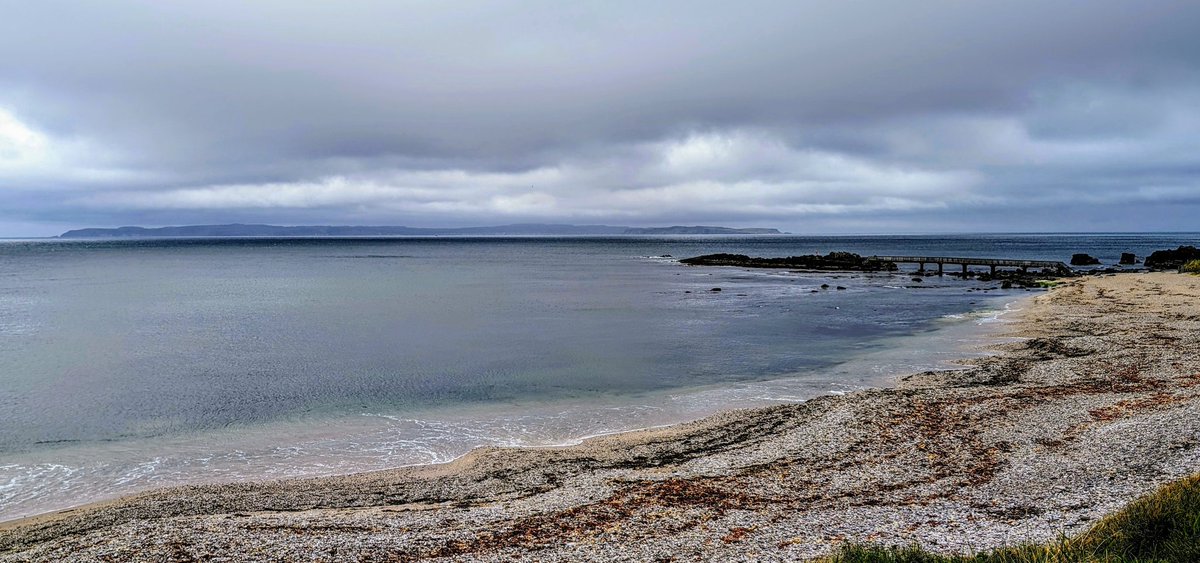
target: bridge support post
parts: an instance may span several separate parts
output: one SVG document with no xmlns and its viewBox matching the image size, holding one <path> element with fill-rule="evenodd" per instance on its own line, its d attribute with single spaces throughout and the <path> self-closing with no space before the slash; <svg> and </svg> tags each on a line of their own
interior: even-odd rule
<svg viewBox="0 0 1200 563">
<path fill-rule="evenodd" d="M 938 265 L 938 270 L 937 274 L 939 277 L 944 275 L 943 274 L 943 268 L 944 264 L 940 262 L 938 262 L 937 267 Z"/>
<path fill-rule="evenodd" d="M 996 274 L 996 266 L 991 264 L 990 269 L 990 276 L 994 278 Z"/>
<path fill-rule="evenodd" d="M 919 266 L 918 273 L 923 274 L 924 274 L 925 268 L 925 263 L 923 262 L 919 262 Z"/>
<path fill-rule="evenodd" d="M 964 263 L 962 265 L 962 277 L 965 279 L 967 277 L 968 269 L 968 264 Z"/>
</svg>

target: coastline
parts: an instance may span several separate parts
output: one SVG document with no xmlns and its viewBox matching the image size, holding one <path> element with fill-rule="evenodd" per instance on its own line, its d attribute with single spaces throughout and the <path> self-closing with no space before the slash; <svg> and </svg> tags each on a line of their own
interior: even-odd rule
<svg viewBox="0 0 1200 563">
<path fill-rule="evenodd" d="M 668 388 L 629 395 L 596 395 L 568 399 L 524 400 L 519 403 L 466 405 L 394 412 L 365 408 L 343 414 L 218 429 L 179 436 L 170 435 L 125 441 L 114 455 L 107 444 L 70 444 L 44 452 L 6 456 L 0 481 L 9 485 L 0 492 L 0 523 L 114 499 L 164 487 L 335 476 L 452 461 L 478 446 L 537 447 L 575 445 L 588 438 L 694 421 L 724 410 L 800 402 L 825 394 L 842 394 L 866 387 L 893 386 L 897 377 L 928 369 L 961 369 L 953 361 L 979 353 L 975 348 L 997 329 L 987 320 L 1003 311 L 1004 303 L 1030 296 L 1030 292 L 992 294 L 969 293 L 960 311 L 921 317 L 920 328 L 903 330 L 894 335 L 874 338 L 837 356 L 839 360 L 826 365 L 776 373 L 767 378 L 730 376 L 730 381 Z M 795 284 L 794 275 L 784 279 L 744 273 L 742 283 L 763 285 L 773 290 Z M 889 285 L 894 276 L 886 275 L 865 286 L 900 296 L 911 291 Z M 34 469 L 46 472 L 40 483 Z M 706 295 L 701 298 L 705 304 L 716 300 Z"/>
<path fill-rule="evenodd" d="M 751 554 L 763 560 L 820 556 L 842 540 L 918 543 L 935 550 L 966 550 L 1047 538 L 1077 530 L 1136 496 L 1200 466 L 1200 365 L 1194 359 L 1200 327 L 1200 279 L 1176 274 L 1127 274 L 1073 280 L 1019 310 L 1013 334 L 1026 340 L 999 346 L 998 354 L 969 360 L 966 371 L 913 373 L 893 388 L 867 390 L 792 404 L 725 412 L 687 424 L 594 438 L 575 446 L 518 449 L 482 448 L 450 463 L 338 477 L 165 489 L 0 525 L 0 561 L 47 560 L 80 553 L 96 558 L 182 558 L 221 553 L 242 560 L 408 560 L 441 557 L 500 560 L 527 554 L 542 560 L 611 559 L 643 560 L 674 555 L 718 559 Z"/>
</svg>

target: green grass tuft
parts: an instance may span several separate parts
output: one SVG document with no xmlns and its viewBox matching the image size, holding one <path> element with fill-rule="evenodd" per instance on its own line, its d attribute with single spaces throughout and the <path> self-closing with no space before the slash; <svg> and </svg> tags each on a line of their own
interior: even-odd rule
<svg viewBox="0 0 1200 563">
<path fill-rule="evenodd" d="M 1102 520 L 1080 536 L 1061 539 L 1050 544 L 1015 546 L 969 555 L 935 555 L 916 547 L 897 548 L 855 544 L 845 546 L 825 560 L 829 563 L 1073 563 L 1077 562 L 1116 563 L 1185 563 L 1200 562 L 1200 473 L 1165 486 L 1156 492 L 1135 501 L 1121 511 Z"/>
<path fill-rule="evenodd" d="M 1200 274 L 1200 259 L 1192 260 L 1186 263 L 1181 267 L 1180 271 L 1186 273 Z"/>
</svg>

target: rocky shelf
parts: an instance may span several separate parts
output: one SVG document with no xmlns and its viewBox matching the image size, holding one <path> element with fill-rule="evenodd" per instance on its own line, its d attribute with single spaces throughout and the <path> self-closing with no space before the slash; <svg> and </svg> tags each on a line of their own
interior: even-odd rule
<svg viewBox="0 0 1200 563">
<path fill-rule="evenodd" d="M 825 255 L 808 255 L 774 258 L 753 257 L 737 254 L 718 253 L 682 259 L 681 263 L 689 265 L 714 266 L 737 266 L 741 267 L 836 271 L 896 271 L 899 267 L 893 262 L 879 260 L 847 252 L 832 252 Z"/>
</svg>

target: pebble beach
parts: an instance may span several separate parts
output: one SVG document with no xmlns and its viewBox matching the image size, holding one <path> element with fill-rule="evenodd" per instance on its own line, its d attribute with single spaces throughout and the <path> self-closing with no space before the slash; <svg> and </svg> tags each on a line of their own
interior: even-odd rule
<svg viewBox="0 0 1200 563">
<path fill-rule="evenodd" d="M 820 558 L 845 541 L 921 546 L 938 552 L 966 552 L 1077 533 L 1130 501 L 1200 467 L 1200 277 L 1170 273 L 1131 273 L 1074 278 L 1025 302 L 1007 327 L 1015 341 L 996 346 L 991 355 L 964 361 L 964 370 L 909 374 L 891 387 L 823 397 L 802 403 L 726 412 L 683 425 L 592 439 L 580 445 L 554 448 L 482 448 L 450 463 L 336 477 L 169 488 L 0 525 L 0 561 L 583 561 L 789 561 Z"/>
</svg>

